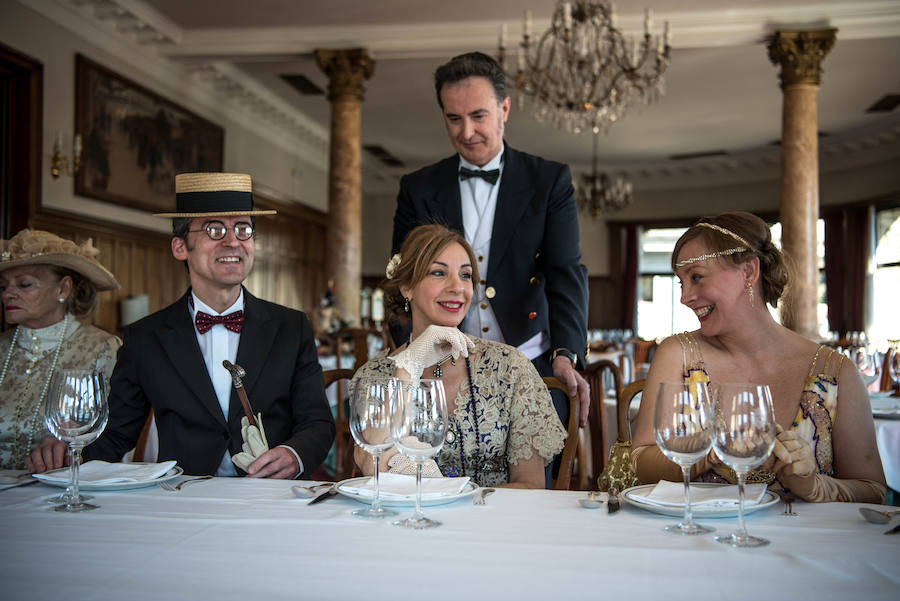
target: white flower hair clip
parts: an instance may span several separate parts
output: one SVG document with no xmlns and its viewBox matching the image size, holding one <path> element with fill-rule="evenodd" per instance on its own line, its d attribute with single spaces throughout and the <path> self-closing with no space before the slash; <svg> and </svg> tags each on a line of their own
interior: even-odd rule
<svg viewBox="0 0 900 601">
<path fill-rule="evenodd" d="M 396 270 L 399 265 L 401 261 L 401 255 L 398 253 L 392 256 L 387 265 L 385 271 L 386 277 L 390 279 L 394 277 Z"/>
</svg>

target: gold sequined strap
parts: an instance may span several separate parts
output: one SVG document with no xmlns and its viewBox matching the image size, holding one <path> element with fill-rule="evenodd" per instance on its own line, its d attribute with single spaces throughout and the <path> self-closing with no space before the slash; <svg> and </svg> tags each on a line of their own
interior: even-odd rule
<svg viewBox="0 0 900 601">
<path fill-rule="evenodd" d="M 690 372 L 695 369 L 703 366 L 703 358 L 699 345 L 691 332 L 684 332 L 675 334 L 682 348 L 683 358 L 683 376 L 686 378 L 690 376 Z"/>
<path fill-rule="evenodd" d="M 821 373 L 827 376 L 834 374 L 832 376 L 836 383 L 838 381 L 843 361 L 846 356 L 832 348 L 828 348 L 829 352 L 825 359 L 825 362 Z"/>
</svg>

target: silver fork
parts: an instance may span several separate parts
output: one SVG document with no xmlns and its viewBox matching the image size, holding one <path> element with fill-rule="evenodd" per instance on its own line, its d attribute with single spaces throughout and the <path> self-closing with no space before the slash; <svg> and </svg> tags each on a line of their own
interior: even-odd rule
<svg viewBox="0 0 900 601">
<path fill-rule="evenodd" d="M 159 485 L 161 488 L 167 491 L 174 492 L 179 491 L 187 484 L 198 481 L 213 478 L 209 475 L 205 475 L 187 479 L 180 482 L 176 485 L 172 485 L 170 482 L 166 481 L 160 482 Z"/>
<path fill-rule="evenodd" d="M 783 515 L 792 516 L 797 516 L 798 514 L 793 511 L 792 504 L 796 498 L 793 494 L 784 492 L 780 494 L 781 499 L 784 504 L 784 508 Z"/>
<path fill-rule="evenodd" d="M 491 493 L 495 492 L 495 488 L 479 488 L 476 492 L 473 501 L 473 505 L 486 505 L 485 497 Z"/>
</svg>

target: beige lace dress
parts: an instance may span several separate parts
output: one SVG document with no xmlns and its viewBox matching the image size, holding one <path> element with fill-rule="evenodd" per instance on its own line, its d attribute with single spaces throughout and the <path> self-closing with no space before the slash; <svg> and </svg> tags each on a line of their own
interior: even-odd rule
<svg viewBox="0 0 900 601">
<path fill-rule="evenodd" d="M 475 350 L 470 356 L 471 389 L 468 379 L 464 378 L 460 385 L 444 446 L 435 459 L 444 476 L 469 476 L 481 486 L 492 486 L 509 482 L 509 466 L 531 458 L 535 450 L 547 465 L 564 447 L 566 433 L 556 413 L 548 390 L 531 362 L 515 348 L 496 342 L 470 337 L 475 344 Z M 360 368 L 355 377 L 379 375 L 393 376 L 394 366 L 385 353 L 372 359 Z"/>
<path fill-rule="evenodd" d="M 90 325 L 81 324 L 70 314 L 67 320 L 36 330 L 20 327 L 15 346 L 10 354 L 10 347 L 16 328 L 12 328 L 0 334 L 0 361 L 7 362 L 5 375 L 0 383 L 0 469 L 23 469 L 25 456 L 49 433 L 44 424 L 41 401 L 58 345 L 60 350 L 55 369 L 86 369 L 98 366 L 109 378 L 116 360 L 116 354 L 121 342 L 117 337 Z"/>
</svg>

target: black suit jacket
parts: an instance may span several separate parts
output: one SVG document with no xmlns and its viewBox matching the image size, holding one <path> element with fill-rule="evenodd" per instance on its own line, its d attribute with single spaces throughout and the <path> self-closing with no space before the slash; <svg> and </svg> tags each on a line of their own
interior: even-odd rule
<svg viewBox="0 0 900 601">
<path fill-rule="evenodd" d="M 190 316 L 187 294 L 175 303 L 137 322 L 126 329 L 111 380 L 109 423 L 97 442 L 85 448 L 85 457 L 117 461 L 134 446 L 152 406 L 159 435 L 159 461 L 174 460 L 189 474 L 215 474 L 227 449 L 233 455 L 241 451 L 240 419 L 245 413 L 232 387 L 227 423 L 217 399 L 203 359 Z M 270 447 L 285 444 L 297 451 L 307 475 L 320 465 L 333 442 L 335 426 L 326 398 L 311 327 L 304 313 L 255 298 L 244 289 L 245 322 L 240 338 L 236 361 L 247 373 L 243 383 L 254 411 L 263 414 L 263 422 Z"/>
<path fill-rule="evenodd" d="M 579 355 L 579 366 L 583 366 L 586 345 L 588 292 L 586 269 L 581 263 L 577 207 L 569 169 L 566 165 L 517 151 L 506 145 L 503 157 L 503 170 L 493 227 L 486 285 L 494 288 L 496 294 L 490 301 L 506 342 L 517 347 L 543 330 L 550 335 L 551 349 L 565 347 Z M 401 178 L 393 231 L 392 254 L 397 252 L 410 231 L 420 224 L 439 223 L 463 233 L 463 226 L 458 174 L 459 156 L 453 156 Z"/>
</svg>

